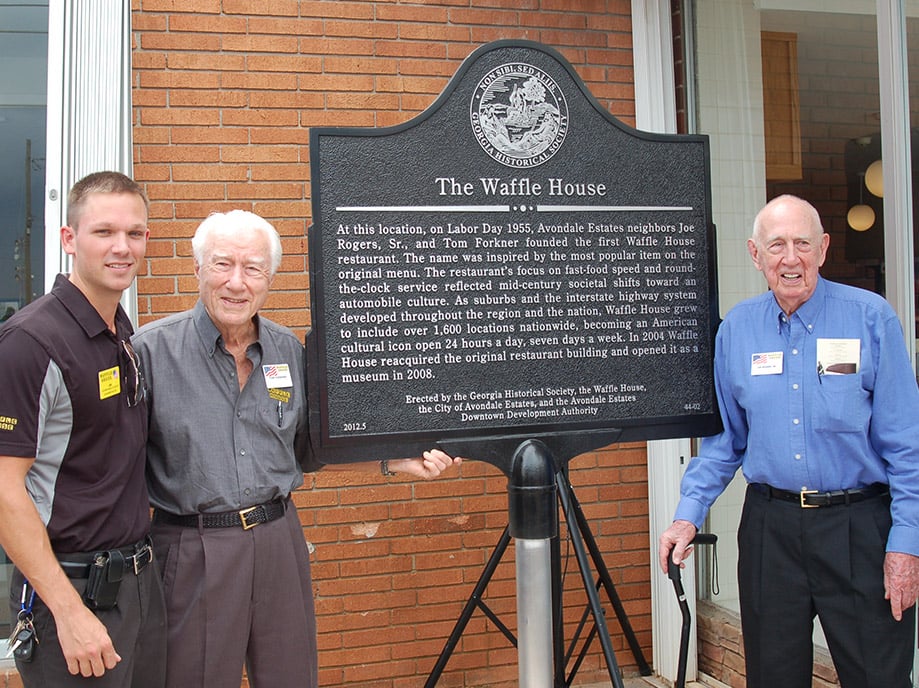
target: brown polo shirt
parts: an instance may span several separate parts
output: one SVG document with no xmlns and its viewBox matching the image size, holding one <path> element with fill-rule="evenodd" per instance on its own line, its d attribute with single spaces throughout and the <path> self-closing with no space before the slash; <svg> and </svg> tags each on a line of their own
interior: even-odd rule
<svg viewBox="0 0 919 688">
<path fill-rule="evenodd" d="M 149 530 L 149 506 L 144 474 L 147 415 L 145 401 L 134 396 L 136 373 L 122 342 L 129 339 L 134 328 L 120 306 L 116 316 L 116 333 L 112 333 L 84 295 L 63 275 L 58 276 L 51 291 L 17 312 L 0 331 L 0 455 L 37 459 L 27 475 L 27 488 L 47 528 L 53 549 L 59 553 L 85 552 L 122 546 L 142 539 Z"/>
</svg>

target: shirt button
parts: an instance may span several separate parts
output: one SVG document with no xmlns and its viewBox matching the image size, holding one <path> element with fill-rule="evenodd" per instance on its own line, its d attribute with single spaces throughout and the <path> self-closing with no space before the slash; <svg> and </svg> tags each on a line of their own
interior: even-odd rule
<svg viewBox="0 0 919 688">
<path fill-rule="evenodd" d="M 813 324 L 808 324 L 807 326 L 808 330 L 813 330 Z"/>
<path fill-rule="evenodd" d="M 799 388 L 799 385 L 796 383 L 793 384 L 793 389 L 796 390 L 800 389 Z"/>
<path fill-rule="evenodd" d="M 241 456 L 245 456 L 246 455 L 246 451 L 244 449 L 239 451 Z M 797 422 L 796 420 L 795 422 Z"/>
<path fill-rule="evenodd" d="M 795 418 L 794 420 L 793 418 L 793 424 L 797 425 L 800 422 L 799 419 Z"/>
<path fill-rule="evenodd" d="M 793 355 L 797 355 L 798 354 L 798 350 L 796 348 L 791 350 Z"/>
<path fill-rule="evenodd" d="M 794 458 L 796 459 L 794 460 L 799 460 L 801 459 L 801 455 L 799 454 L 795 454 Z"/>
<path fill-rule="evenodd" d="M 249 495 L 251 492 L 252 491 L 248 488 L 244 490 L 244 494 Z"/>
<path fill-rule="evenodd" d="M 241 416 L 241 412 L 239 411 L 238 410 L 236 414 L 237 418 L 240 418 Z"/>
</svg>

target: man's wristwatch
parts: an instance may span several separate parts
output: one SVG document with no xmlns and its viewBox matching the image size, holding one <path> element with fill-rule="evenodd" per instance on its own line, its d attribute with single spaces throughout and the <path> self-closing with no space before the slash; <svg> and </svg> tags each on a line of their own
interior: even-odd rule
<svg viewBox="0 0 919 688">
<path fill-rule="evenodd" d="M 397 474 L 389 469 L 388 460 L 381 460 L 380 464 L 381 474 L 387 477 L 396 475 Z"/>
</svg>

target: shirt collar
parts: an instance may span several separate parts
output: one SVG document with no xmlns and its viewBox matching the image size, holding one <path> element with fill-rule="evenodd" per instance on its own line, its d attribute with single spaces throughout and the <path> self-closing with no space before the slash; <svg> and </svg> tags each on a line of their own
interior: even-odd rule
<svg viewBox="0 0 919 688">
<path fill-rule="evenodd" d="M 198 299 L 193 309 L 193 318 L 196 328 L 209 357 L 213 357 L 222 339 L 221 334 L 209 315 L 203 303 Z M 260 339 L 260 335 L 261 329 L 259 325 L 259 317 L 257 313 L 253 319 L 256 326 L 257 336 L 255 343 L 261 346 Z"/>
<path fill-rule="evenodd" d="M 782 324 L 793 318 L 797 317 L 804 326 L 807 333 L 813 333 L 817 320 L 825 305 L 826 293 L 825 281 L 818 274 L 817 283 L 814 292 L 809 299 L 802 304 L 790 317 L 786 316 L 776 300 L 774 303 L 776 308 L 777 326 L 780 332 Z"/>
<path fill-rule="evenodd" d="M 102 317 L 80 289 L 70 281 L 68 276 L 64 274 L 58 274 L 52 287 L 51 293 L 59 300 L 81 327 L 89 338 L 95 337 L 104 332 L 110 332 L 107 325 Z M 119 303 L 116 311 L 115 318 L 116 336 L 123 339 L 129 338 L 133 332 L 133 327 L 127 315 Z"/>
</svg>

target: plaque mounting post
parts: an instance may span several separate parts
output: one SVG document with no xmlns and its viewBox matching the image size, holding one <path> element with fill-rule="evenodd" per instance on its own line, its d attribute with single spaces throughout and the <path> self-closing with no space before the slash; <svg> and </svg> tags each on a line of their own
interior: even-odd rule
<svg viewBox="0 0 919 688">
<path fill-rule="evenodd" d="M 440 445 L 449 454 L 480 457 L 501 469 L 508 477 L 509 520 L 426 683 L 424 688 L 434 688 L 474 611 L 480 609 L 518 650 L 519 685 L 537 688 L 565 688 L 571 684 L 595 636 L 599 637 L 612 686 L 624 688 L 598 591 L 604 590 L 614 610 L 641 674 L 649 676 L 652 672 L 645 658 L 574 491 L 566 475 L 567 461 L 575 455 L 612 442 L 620 431 L 574 435 L 546 435 L 540 440 L 515 436 L 489 440 L 444 441 Z M 566 652 L 562 611 L 562 588 L 558 523 L 558 506 L 562 509 L 579 568 L 588 602 L 575 637 Z M 498 618 L 481 598 L 512 538 L 516 539 L 518 637 Z M 593 625 L 567 675 L 567 665 L 574 653 L 580 632 L 592 615 Z M 590 566 L 591 560 L 599 579 L 595 584 Z"/>
<path fill-rule="evenodd" d="M 529 440 L 521 444 L 514 456 L 508 487 L 509 534 L 515 539 L 518 642 L 518 665 L 519 685 L 535 688 L 551 688 L 553 672 L 553 599 L 551 545 L 552 539 L 558 537 L 558 519 L 554 462 L 546 446 L 540 442 Z"/>
</svg>

